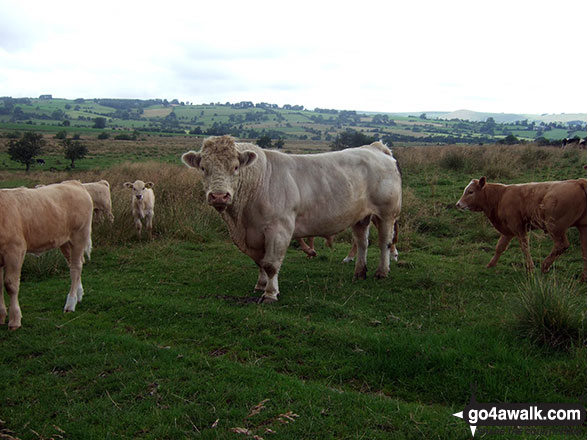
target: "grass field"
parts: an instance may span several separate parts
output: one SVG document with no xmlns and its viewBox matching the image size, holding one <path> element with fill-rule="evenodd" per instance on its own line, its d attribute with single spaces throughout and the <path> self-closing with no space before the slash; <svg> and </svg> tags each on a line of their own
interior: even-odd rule
<svg viewBox="0 0 587 440">
<path fill-rule="evenodd" d="M 104 141 L 91 147 L 92 159 L 81 160 L 74 171 L 4 169 L 0 174 L 3 187 L 59 181 L 71 177 L 89 181 L 105 178 L 111 182 L 115 223 L 94 226 L 94 251 L 83 272 L 85 298 L 72 315 L 62 313 L 68 286 L 68 271 L 61 255 L 52 251 L 39 258 L 28 256 L 23 271 L 20 298 L 24 326 L 14 333 L 0 327 L 0 438 L 28 439 L 193 438 L 219 439 L 470 439 L 469 426 L 451 414 L 464 410 L 474 385 L 479 402 L 577 402 L 587 389 L 587 346 L 580 340 L 561 350 L 535 344 L 520 333 L 517 320 L 520 292 L 527 279 L 519 246 L 514 242 L 494 269 L 485 269 L 499 236 L 480 213 L 459 212 L 453 207 L 470 179 L 486 175 L 489 180 L 507 183 L 584 177 L 587 153 L 528 146 L 500 147 L 422 147 L 393 149 L 403 171 L 404 206 L 400 225 L 399 260 L 386 280 L 373 279 L 379 250 L 370 247 L 368 280 L 352 281 L 353 268 L 340 262 L 350 247 L 348 231 L 340 235 L 331 251 L 317 238 L 319 256 L 311 261 L 292 243 L 280 274 L 280 301 L 271 305 L 257 305 L 251 300 L 257 275 L 255 264 L 232 244 L 218 215 L 202 203 L 203 196 L 197 174 L 179 164 L 180 153 L 200 147 L 193 140 L 153 137 L 141 142 Z M 154 241 L 138 241 L 131 223 L 130 195 L 121 183 L 139 178 L 154 181 L 157 200 Z M 577 232 L 569 232 L 571 246 L 543 281 L 577 279 L 583 266 Z M 537 263 L 550 251 L 551 241 L 541 233 L 531 233 L 531 253 Z M 573 294 L 577 312 L 584 317 L 587 309 L 587 287 L 579 285 Z M 285 147 L 303 152 L 303 144 Z M 547 438 L 524 434 L 518 438 Z"/>
</svg>

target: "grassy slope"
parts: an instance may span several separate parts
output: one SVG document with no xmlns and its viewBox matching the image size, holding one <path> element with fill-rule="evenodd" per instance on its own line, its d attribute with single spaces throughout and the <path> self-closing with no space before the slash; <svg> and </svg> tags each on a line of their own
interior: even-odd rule
<svg viewBox="0 0 587 440">
<path fill-rule="evenodd" d="M 498 237 L 481 214 L 456 212 L 453 206 L 471 176 L 509 174 L 507 182 L 578 177 L 580 159 L 552 150 L 545 156 L 529 149 L 428 149 L 397 149 L 404 173 L 404 211 L 400 233 L 400 264 L 393 265 L 390 279 L 351 282 L 352 267 L 340 263 L 349 246 L 344 233 L 332 251 L 320 246 L 318 259 L 310 260 L 292 246 L 280 274 L 281 299 L 276 305 L 260 306 L 247 301 L 256 280 L 255 265 L 231 244 L 215 218 L 168 212 L 178 204 L 189 205 L 201 195 L 188 193 L 192 176 L 166 166 L 128 166 L 103 172 L 112 183 L 116 223 L 95 228 L 95 250 L 82 275 L 87 294 L 74 315 L 61 313 L 68 285 L 67 269 L 56 252 L 40 258 L 27 257 L 21 289 L 24 328 L 16 332 L 0 331 L 0 429 L 11 429 L 20 438 L 47 438 L 58 435 L 73 438 L 246 438 L 229 430 L 240 426 L 266 438 L 439 438 L 468 438 L 468 427 L 450 414 L 462 410 L 475 383 L 479 402 L 573 402 L 585 391 L 587 354 L 585 346 L 559 353 L 536 347 L 516 335 L 512 310 L 519 283 L 525 278 L 520 250 L 514 242 L 493 271 L 484 269 Z M 124 177 L 143 174 L 155 179 L 160 213 L 156 218 L 157 240 L 142 244 L 133 239 L 124 205 L 128 200 L 120 184 Z M 582 265 L 576 232 L 571 233 L 571 249 L 556 264 L 556 277 L 576 277 Z M 543 258 L 552 244 L 540 234 L 532 234 L 532 252 L 536 260 Z M 276 419 L 289 410 L 299 416 L 285 425 Z M 379 252 L 372 245 L 369 260 L 372 276 Z M 252 407 L 269 398 L 260 414 L 248 417 Z M 456 154 L 465 158 L 460 168 L 447 159 Z M 208 232 L 189 232 L 204 223 Z M 266 427 L 278 433 L 265 435 Z"/>
</svg>

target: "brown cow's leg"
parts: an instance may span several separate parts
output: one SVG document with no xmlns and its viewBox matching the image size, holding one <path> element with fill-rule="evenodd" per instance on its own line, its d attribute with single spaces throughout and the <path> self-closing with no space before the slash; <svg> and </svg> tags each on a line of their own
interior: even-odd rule
<svg viewBox="0 0 587 440">
<path fill-rule="evenodd" d="M 509 244 L 513 238 L 513 236 L 507 236 L 502 234 L 497 244 L 495 253 L 491 261 L 485 266 L 488 268 L 494 267 L 497 263 L 501 255 L 507 248 Z"/>
<path fill-rule="evenodd" d="M 583 282 L 587 281 L 587 226 L 579 226 L 578 228 L 580 236 L 582 253 L 584 265 L 581 279 Z"/>
<path fill-rule="evenodd" d="M 357 260 L 355 264 L 355 268 L 354 277 L 358 279 L 366 279 L 367 267 L 367 260 L 366 262 L 368 243 L 368 238 L 370 222 L 370 216 L 368 216 L 356 223 L 352 228 L 354 241 L 357 246 Z"/>
<path fill-rule="evenodd" d="M 0 264 L 0 325 L 4 325 L 7 314 L 7 311 L 4 298 L 4 287 L 3 276 L 4 268 L 2 264 Z M 1 256 L 0 258 L 0 263 L 1 261 Z"/>
<path fill-rule="evenodd" d="M 547 272 L 553 264 L 554 260 L 568 249 L 569 245 L 569 242 L 566 235 L 566 230 L 561 232 L 562 231 L 551 232 L 551 238 L 553 239 L 554 243 L 553 249 L 550 253 L 542 263 L 541 268 L 542 272 Z"/>
<path fill-rule="evenodd" d="M 344 263 L 348 263 L 353 261 L 357 253 L 357 246 L 355 241 L 353 238 L 352 242 L 352 246 L 348 254 L 347 255 L 343 260 Z"/>
<path fill-rule="evenodd" d="M 314 244 L 314 239 L 315 238 L 311 237 L 307 240 L 310 242 L 310 246 L 305 242 L 303 238 L 300 238 L 296 240 L 298 243 L 302 251 L 308 255 L 308 257 L 314 257 L 317 255 L 314 249 L 313 250 Z"/>
<path fill-rule="evenodd" d="M 526 268 L 528 272 L 532 272 L 534 269 L 534 265 L 529 249 L 529 237 L 526 232 L 522 235 L 518 235 L 518 239 L 523 255 L 524 253 Z"/>
<path fill-rule="evenodd" d="M 14 250 L 16 251 L 8 253 L 8 256 L 4 257 L 4 286 L 10 298 L 9 319 L 8 328 L 11 330 L 15 330 L 21 327 L 21 320 L 22 316 L 18 298 L 21 270 L 25 255 L 24 251 Z"/>
</svg>

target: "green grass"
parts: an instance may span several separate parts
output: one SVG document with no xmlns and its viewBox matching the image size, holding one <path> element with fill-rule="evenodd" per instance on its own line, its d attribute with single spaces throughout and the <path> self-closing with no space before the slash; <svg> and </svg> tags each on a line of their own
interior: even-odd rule
<svg viewBox="0 0 587 440">
<path fill-rule="evenodd" d="M 510 168 L 512 183 L 546 177 L 571 178 L 582 174 L 576 158 L 555 149 L 545 156 L 525 147 L 444 149 L 433 147 L 395 150 L 404 174 L 404 207 L 400 227 L 399 264 L 392 264 L 390 279 L 374 280 L 379 250 L 370 246 L 368 280 L 352 281 L 353 266 L 340 263 L 349 248 L 349 233 L 341 234 L 331 251 L 317 238 L 318 257 L 310 260 L 292 244 L 280 272 L 280 301 L 269 306 L 252 303 L 257 266 L 231 243 L 215 211 L 202 209 L 196 174 L 180 173 L 170 165 L 139 163 L 94 169 L 95 177 L 107 177 L 112 185 L 115 224 L 94 227 L 94 251 L 83 272 L 85 297 L 74 314 L 62 314 L 69 282 L 67 267 L 55 250 L 39 258 L 27 257 L 21 282 L 22 329 L 12 333 L 0 327 L 0 436 L 9 429 L 18 439 L 59 438 L 107 439 L 112 438 L 253 438 L 232 431 L 239 427 L 266 439 L 469 439 L 469 427 L 451 414 L 463 410 L 475 384 L 479 402 L 576 402 L 585 391 L 587 380 L 587 347 L 577 343 L 558 351 L 533 342 L 520 333 L 516 307 L 526 277 L 520 248 L 514 241 L 493 270 L 484 267 L 492 255 L 498 236 L 481 213 L 459 212 L 453 207 L 471 178 L 480 176 L 488 166 Z M 120 181 L 142 174 L 154 178 L 159 212 L 155 218 L 155 241 L 138 242 L 132 229 L 127 198 Z M 575 230 L 569 232 L 570 249 L 554 263 L 556 274 L 547 274 L 544 279 L 574 280 L 580 275 L 583 263 Z M 144 142 L 127 144 L 140 163 L 188 145 L 163 145 L 164 138 L 151 139 L 158 148 L 146 150 Z M 537 263 L 550 252 L 551 241 L 541 233 L 531 233 L 531 252 Z M 23 172 L 6 171 L 2 183 L 50 178 L 49 172 L 25 176 Z M 578 284 L 576 294 L 582 299 L 587 294 L 585 285 Z M 257 415 L 253 409 L 262 402 L 264 407 Z M 87 181 L 90 170 L 78 175 Z M 502 165 L 491 154 L 504 158 Z"/>
</svg>

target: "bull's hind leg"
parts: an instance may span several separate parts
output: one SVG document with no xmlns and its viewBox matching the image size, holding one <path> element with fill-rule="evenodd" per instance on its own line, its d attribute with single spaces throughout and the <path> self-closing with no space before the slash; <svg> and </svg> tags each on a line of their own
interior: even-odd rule
<svg viewBox="0 0 587 440">
<path fill-rule="evenodd" d="M 380 261 L 375 277 L 379 279 L 387 277 L 390 269 L 390 262 L 391 250 L 393 246 L 393 239 L 395 219 L 386 219 L 384 220 L 374 216 L 373 221 L 378 230 L 380 254 Z"/>
<path fill-rule="evenodd" d="M 366 279 L 367 269 L 367 259 L 368 238 L 371 216 L 369 215 L 358 222 L 352 227 L 354 243 L 357 245 L 357 259 L 355 265 L 354 277 L 358 279 Z"/>
<path fill-rule="evenodd" d="M 258 265 L 259 269 L 259 273 L 257 282 L 254 288 L 255 291 L 264 291 L 267 285 L 268 279 L 267 274 L 263 268 L 259 263 Z"/>
<path fill-rule="evenodd" d="M 570 244 L 566 235 L 566 230 L 562 231 L 551 231 L 550 235 L 554 242 L 554 246 L 550 253 L 542 263 L 541 268 L 542 272 L 547 272 L 553 264 L 554 260 L 564 252 L 568 248 Z"/>
<path fill-rule="evenodd" d="M 9 315 L 8 329 L 15 330 L 21 327 L 21 320 L 22 316 L 19 304 L 18 297 L 20 282 L 21 268 L 24 260 L 25 252 L 16 250 L 13 252 L 7 252 L 7 256 L 4 257 L 4 276 L 3 283 L 6 291 L 10 298 Z"/>
</svg>

